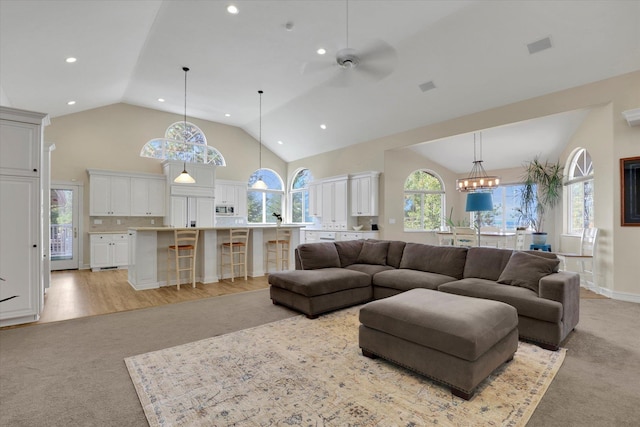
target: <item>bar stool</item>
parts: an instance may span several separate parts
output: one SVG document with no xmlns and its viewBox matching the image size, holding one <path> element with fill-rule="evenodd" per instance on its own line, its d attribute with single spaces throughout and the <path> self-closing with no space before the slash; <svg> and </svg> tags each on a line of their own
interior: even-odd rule
<svg viewBox="0 0 640 427">
<path fill-rule="evenodd" d="M 180 290 L 180 276 L 182 271 L 189 271 L 192 287 L 196 288 L 195 269 L 199 230 L 174 230 L 174 244 L 168 247 L 167 272 L 167 284 L 171 285 L 171 277 L 172 265 L 175 269 L 177 289 Z M 187 262 L 183 262 L 181 267 L 181 260 L 187 260 Z M 188 267 L 183 265 L 188 263 Z"/>
<path fill-rule="evenodd" d="M 238 266 L 244 269 L 244 279 L 247 280 L 247 251 L 249 232 L 249 228 L 244 228 L 240 229 L 230 229 L 229 241 L 221 244 L 221 273 L 224 278 L 224 267 L 229 265 L 231 273 L 231 281 L 234 282 L 235 272 L 235 267 Z M 225 257 L 227 258 L 228 262 L 225 262 Z"/>
<path fill-rule="evenodd" d="M 281 229 L 276 228 L 276 236 L 275 240 L 267 240 L 267 258 L 266 262 L 268 271 L 269 262 L 275 262 L 276 271 L 281 270 L 285 270 L 285 263 L 288 270 L 289 268 L 290 247 L 291 231 L 290 229 L 279 230 Z M 275 261 L 270 261 L 270 260 L 272 253 L 275 257 Z"/>
</svg>

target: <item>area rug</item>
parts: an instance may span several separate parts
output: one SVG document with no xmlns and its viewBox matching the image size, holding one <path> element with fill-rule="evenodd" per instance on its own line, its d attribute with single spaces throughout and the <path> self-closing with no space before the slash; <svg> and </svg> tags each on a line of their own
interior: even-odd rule
<svg viewBox="0 0 640 427">
<path fill-rule="evenodd" d="M 563 362 L 566 350 L 548 351 L 534 345 L 521 342 L 513 361 L 501 367 L 479 386 L 472 400 L 465 401 L 451 395 L 450 389 L 381 359 L 370 359 L 363 356 L 358 346 L 358 306 L 312 320 L 299 316 L 252 328 L 175 347 L 127 358 L 125 362 L 150 426 L 288 426 L 292 425 L 313 426 L 524 426 L 544 394 Z"/>
</svg>

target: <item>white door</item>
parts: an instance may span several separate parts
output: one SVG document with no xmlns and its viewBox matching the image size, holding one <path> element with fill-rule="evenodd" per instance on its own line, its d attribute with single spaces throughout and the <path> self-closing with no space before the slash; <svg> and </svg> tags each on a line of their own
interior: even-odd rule
<svg viewBox="0 0 640 427">
<path fill-rule="evenodd" d="M 69 185 L 52 183 L 50 191 L 50 228 L 48 232 L 50 249 L 51 253 L 50 258 L 52 271 L 58 270 L 79 269 L 79 237 L 81 233 L 79 222 L 79 216 L 81 191 L 81 187 L 77 185 Z"/>
</svg>

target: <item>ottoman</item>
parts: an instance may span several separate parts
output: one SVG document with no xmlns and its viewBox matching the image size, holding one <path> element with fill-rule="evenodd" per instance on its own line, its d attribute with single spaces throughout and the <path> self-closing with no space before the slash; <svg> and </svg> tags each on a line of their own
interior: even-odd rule
<svg viewBox="0 0 640 427">
<path fill-rule="evenodd" d="M 366 304 L 360 311 L 359 344 L 364 356 L 374 358 L 378 356 L 429 377 L 450 387 L 453 394 L 467 401 L 472 397 L 476 387 L 498 367 L 512 359 L 518 345 L 517 315 L 516 308 L 501 302 L 462 296 L 424 289 L 414 289 L 391 297 Z"/>
<path fill-rule="evenodd" d="M 274 304 L 278 304 L 292 308 L 305 314 L 311 319 L 315 318 L 320 314 L 334 310 L 359 304 L 370 301 L 372 297 L 371 276 L 362 272 L 341 268 L 324 268 L 315 270 L 294 270 L 271 273 L 268 279 L 270 286 L 270 297 Z"/>
</svg>

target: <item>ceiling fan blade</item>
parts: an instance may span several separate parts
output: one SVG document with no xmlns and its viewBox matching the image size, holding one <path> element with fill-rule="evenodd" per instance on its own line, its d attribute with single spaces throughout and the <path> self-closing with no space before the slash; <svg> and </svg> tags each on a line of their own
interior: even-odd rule
<svg viewBox="0 0 640 427">
<path fill-rule="evenodd" d="M 353 71 L 355 70 L 342 69 L 338 69 L 334 76 L 327 81 L 327 85 L 334 87 L 341 88 L 349 87 L 354 85 L 357 81 L 357 77 Z"/>
<path fill-rule="evenodd" d="M 307 62 L 302 65 L 300 71 L 302 75 L 309 75 L 328 71 L 336 68 L 334 63 L 330 61 L 314 61 L 310 62 Z"/>
<path fill-rule="evenodd" d="M 387 43 L 381 40 L 376 40 L 367 45 L 362 49 L 358 49 L 358 56 L 362 62 L 369 64 L 387 64 L 392 67 L 397 60 L 397 54 L 395 49 Z"/>
</svg>

